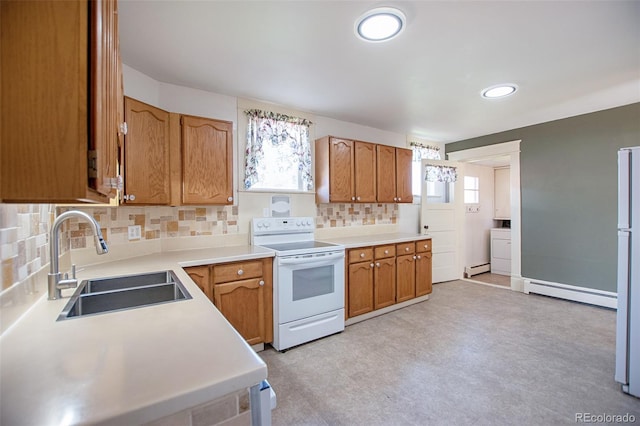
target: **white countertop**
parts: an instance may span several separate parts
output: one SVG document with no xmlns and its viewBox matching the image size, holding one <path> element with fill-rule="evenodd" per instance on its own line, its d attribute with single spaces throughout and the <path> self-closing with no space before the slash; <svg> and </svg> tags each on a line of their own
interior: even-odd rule
<svg viewBox="0 0 640 426">
<path fill-rule="evenodd" d="M 89 278 L 167 270 L 173 270 L 193 298 L 169 303 L 60 321 L 56 320 L 69 298 L 52 301 L 46 300 L 46 294 L 0 338 L 0 423 L 8 425 L 36 425 L 89 423 L 96 424 L 138 424 L 168 415 L 256 384 L 267 377 L 267 366 L 199 289 L 181 267 L 273 256 L 273 252 L 259 247 L 238 246 L 159 253 L 91 266 L 78 271 L 78 281 Z M 63 295 L 70 296 L 74 290 L 63 290 Z"/>
<path fill-rule="evenodd" d="M 387 234 L 377 234 L 337 238 L 327 238 L 323 239 L 321 238 L 318 240 L 344 245 L 347 249 L 352 248 L 370 245 L 393 244 L 426 239 L 430 239 L 432 237 L 427 234 L 403 233 L 389 233 Z"/>
</svg>

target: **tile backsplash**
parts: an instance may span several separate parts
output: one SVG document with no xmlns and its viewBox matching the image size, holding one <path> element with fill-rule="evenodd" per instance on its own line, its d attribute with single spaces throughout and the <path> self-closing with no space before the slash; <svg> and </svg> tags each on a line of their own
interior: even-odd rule
<svg viewBox="0 0 640 426">
<path fill-rule="evenodd" d="M 317 204 L 316 228 L 325 228 L 348 227 L 367 225 L 389 225 L 397 223 L 398 215 L 398 204 L 379 204 L 375 203 L 369 204 L 339 204 L 334 203 L 330 204 Z"/>
<path fill-rule="evenodd" d="M 0 249 L 2 265 L 1 269 L 2 287 L 0 291 L 8 288 L 17 283 L 24 281 L 30 276 L 38 271 L 49 262 L 48 239 L 48 234 L 53 218 L 54 207 L 50 204 L 0 204 Z"/>
<path fill-rule="evenodd" d="M 120 207 L 82 207 L 81 209 L 94 217 L 100 225 L 103 236 L 108 244 L 122 244 L 131 242 L 179 237 L 224 235 L 238 233 L 238 206 L 217 206 L 195 207 L 186 206 L 176 207 L 154 206 L 134 207 L 122 206 Z M 79 249 L 93 246 L 93 236 L 88 225 L 81 221 L 71 220 L 69 240 L 71 249 Z M 129 241 L 128 234 L 128 226 L 140 225 L 141 229 L 141 237 Z M 59 208 L 60 212 L 68 208 Z"/>
</svg>

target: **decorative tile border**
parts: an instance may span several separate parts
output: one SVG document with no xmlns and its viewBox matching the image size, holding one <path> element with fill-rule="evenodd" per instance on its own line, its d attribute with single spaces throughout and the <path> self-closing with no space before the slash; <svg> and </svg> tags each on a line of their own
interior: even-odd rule
<svg viewBox="0 0 640 426">
<path fill-rule="evenodd" d="M 316 228 L 330 228 L 389 224 L 396 224 L 398 216 L 398 204 L 337 204 L 334 203 L 330 204 L 317 204 Z"/>
</svg>

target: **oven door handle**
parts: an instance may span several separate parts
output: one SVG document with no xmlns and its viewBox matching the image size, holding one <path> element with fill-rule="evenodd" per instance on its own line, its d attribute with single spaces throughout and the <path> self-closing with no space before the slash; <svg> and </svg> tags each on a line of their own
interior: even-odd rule
<svg viewBox="0 0 640 426">
<path fill-rule="evenodd" d="M 339 259 L 344 258 L 345 254 L 341 252 L 323 256 L 319 256 L 315 255 L 311 257 L 300 257 L 280 258 L 277 262 L 281 265 L 286 265 L 307 264 L 312 265 L 318 263 L 331 263 L 331 261 Z"/>
</svg>

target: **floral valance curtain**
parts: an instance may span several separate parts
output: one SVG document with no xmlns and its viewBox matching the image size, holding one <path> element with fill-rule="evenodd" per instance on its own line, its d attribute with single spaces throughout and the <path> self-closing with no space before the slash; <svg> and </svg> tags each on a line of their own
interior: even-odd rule
<svg viewBox="0 0 640 426">
<path fill-rule="evenodd" d="M 425 181 L 430 182 L 456 182 L 457 178 L 457 171 L 456 167 L 436 165 L 426 165 Z"/>
<path fill-rule="evenodd" d="M 306 190 L 313 190 L 313 183 L 311 169 L 311 148 L 309 138 L 309 127 L 312 123 L 306 119 L 273 112 L 252 109 L 244 111 L 248 118 L 247 135 L 245 155 L 245 175 L 244 184 L 246 189 L 251 188 L 267 170 L 270 167 L 297 169 L 302 183 L 302 188 Z M 264 160 L 264 152 L 263 147 L 267 142 L 278 148 L 278 164 L 267 164 Z"/>
<path fill-rule="evenodd" d="M 413 162 L 421 161 L 423 159 L 433 159 L 440 160 L 441 158 L 438 147 L 431 146 L 422 144 L 417 142 L 411 142 L 410 145 L 412 149 L 413 153 Z"/>
</svg>

